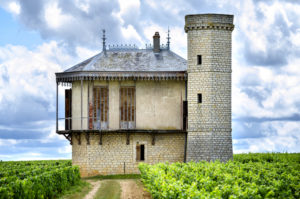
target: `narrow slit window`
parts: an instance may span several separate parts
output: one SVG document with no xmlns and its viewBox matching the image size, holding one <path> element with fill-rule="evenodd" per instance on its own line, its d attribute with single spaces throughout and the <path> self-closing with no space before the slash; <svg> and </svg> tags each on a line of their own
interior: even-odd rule
<svg viewBox="0 0 300 199">
<path fill-rule="evenodd" d="M 197 64 L 200 65 L 202 64 L 202 56 L 201 55 L 197 55 Z"/>
<path fill-rule="evenodd" d="M 202 94 L 200 92 L 198 95 L 198 103 L 202 103 Z"/>
</svg>

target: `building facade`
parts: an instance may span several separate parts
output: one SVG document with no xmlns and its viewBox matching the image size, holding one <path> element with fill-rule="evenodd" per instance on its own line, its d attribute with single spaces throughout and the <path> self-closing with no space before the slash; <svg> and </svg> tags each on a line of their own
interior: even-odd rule
<svg viewBox="0 0 300 199">
<path fill-rule="evenodd" d="M 231 33 L 233 29 L 233 15 L 204 14 L 202 15 L 187 15 L 185 29 L 188 36 L 188 57 L 187 61 L 170 50 L 169 40 L 166 46 L 160 45 L 160 37 L 157 31 L 153 37 L 153 45 L 140 50 L 134 46 L 106 46 L 104 36 L 102 52 L 60 73 L 56 73 L 57 87 L 57 97 L 59 85 L 71 85 L 70 89 L 65 89 L 65 118 L 58 118 L 58 96 L 57 100 L 57 133 L 65 136 L 72 145 L 72 163 L 80 166 L 81 175 L 84 176 L 131 173 L 138 173 L 137 165 L 141 162 L 152 164 L 160 162 L 180 162 L 205 160 L 209 161 L 218 159 L 225 161 L 232 158 L 231 119 Z"/>
</svg>

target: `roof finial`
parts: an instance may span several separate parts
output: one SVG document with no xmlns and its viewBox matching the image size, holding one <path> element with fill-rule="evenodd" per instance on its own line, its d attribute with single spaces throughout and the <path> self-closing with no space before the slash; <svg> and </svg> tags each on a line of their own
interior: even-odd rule
<svg viewBox="0 0 300 199">
<path fill-rule="evenodd" d="M 106 41 L 105 43 L 106 39 L 105 34 L 105 29 L 102 30 L 103 34 L 103 38 L 102 36 L 103 44 L 103 52 L 106 52 Z"/>
<path fill-rule="evenodd" d="M 167 43 L 167 49 L 170 50 L 170 41 L 171 37 L 169 35 L 170 31 L 168 26 L 168 30 Z"/>
</svg>

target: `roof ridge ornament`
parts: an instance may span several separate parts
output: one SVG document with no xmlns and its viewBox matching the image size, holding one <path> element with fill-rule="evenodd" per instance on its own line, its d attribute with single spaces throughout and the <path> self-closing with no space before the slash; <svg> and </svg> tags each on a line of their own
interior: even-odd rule
<svg viewBox="0 0 300 199">
<path fill-rule="evenodd" d="M 138 50 L 138 48 L 136 44 L 116 44 L 111 45 L 108 45 L 108 49 L 106 50 L 125 50 L 123 51 L 130 50 Z"/>
<path fill-rule="evenodd" d="M 106 53 L 106 40 L 105 33 L 105 29 L 102 30 L 103 34 L 102 40 L 103 46 L 103 52 Z"/>
<path fill-rule="evenodd" d="M 168 27 L 168 31 L 167 34 L 168 32 L 167 41 L 167 49 L 170 50 L 170 41 L 171 37 L 169 36 L 170 30 L 169 29 L 169 25 Z"/>
</svg>

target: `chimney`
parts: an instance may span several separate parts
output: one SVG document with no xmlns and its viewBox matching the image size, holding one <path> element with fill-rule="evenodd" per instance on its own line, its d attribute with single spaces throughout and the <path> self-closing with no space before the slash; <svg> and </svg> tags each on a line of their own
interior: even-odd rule
<svg viewBox="0 0 300 199">
<path fill-rule="evenodd" d="M 159 32 L 155 32 L 155 35 L 153 37 L 153 52 L 155 53 L 159 53 L 160 51 L 160 37 Z"/>
</svg>

